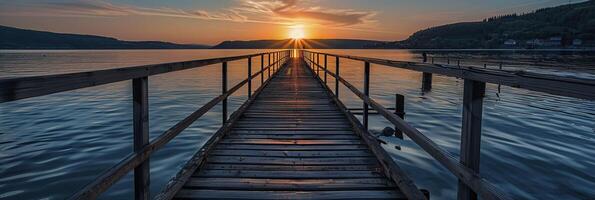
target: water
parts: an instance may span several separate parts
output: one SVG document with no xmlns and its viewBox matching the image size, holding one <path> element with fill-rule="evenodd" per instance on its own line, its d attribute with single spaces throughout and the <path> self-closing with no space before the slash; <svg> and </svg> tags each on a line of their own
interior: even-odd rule
<svg viewBox="0 0 595 200">
<path fill-rule="evenodd" d="M 105 170 L 117 163 L 132 150 L 131 81 L 125 81 L 111 84 L 0 104 L 0 199 L 62 199 L 71 195 Z M 588 101 L 506 87 L 498 94 L 496 85 L 488 84 L 484 106 L 481 173 L 500 189 L 518 199 L 595 199 L 595 157 L 595 103 Z M 421 95 L 421 73 L 387 67 L 372 65 L 371 95 L 386 107 L 394 107 L 394 93 L 404 94 L 406 99 L 406 120 L 448 151 L 458 156 L 461 122 L 462 80 L 434 75 L 432 92 Z M 0 78 L 84 71 L 138 65 L 245 54 L 257 52 L 252 50 L 127 50 L 121 51 L 0 51 Z M 149 79 L 150 125 L 152 139 L 220 93 L 220 65 L 205 67 L 155 76 Z M 501 60 L 505 60 L 504 69 L 518 69 L 572 76 L 591 77 L 595 74 L 592 66 L 595 55 L 589 53 L 481 52 L 433 52 L 428 55 L 443 64 L 443 57 L 469 57 L 460 64 L 496 67 Z M 220 106 L 217 107 L 195 123 L 164 148 L 151 157 L 151 191 L 154 196 L 220 125 Z M 381 137 L 390 144 L 384 146 L 421 188 L 430 189 L 432 199 L 453 199 L 456 195 L 456 179 L 408 138 L 404 140 Z M 403 60 L 420 60 L 418 52 L 398 50 L 326 50 L 337 53 Z M 341 60 L 341 75 L 361 89 L 363 66 L 361 62 Z M 104 194 L 102 199 L 130 199 L 132 195 L 132 180 L 129 174 Z M 229 64 L 230 87 L 244 79 L 246 72 L 244 60 Z M 349 107 L 360 108 L 362 103 L 345 88 L 341 86 L 341 98 Z M 230 110 L 237 108 L 246 98 L 246 88 L 242 88 L 230 100 Z M 372 132 L 391 125 L 379 116 L 373 115 L 370 119 Z M 330 69 L 334 70 L 334 59 L 329 59 Z M 254 59 L 255 66 L 259 66 L 259 59 Z M 394 149 L 398 144 L 402 150 Z M 332 80 L 329 85 L 334 88 Z"/>
</svg>

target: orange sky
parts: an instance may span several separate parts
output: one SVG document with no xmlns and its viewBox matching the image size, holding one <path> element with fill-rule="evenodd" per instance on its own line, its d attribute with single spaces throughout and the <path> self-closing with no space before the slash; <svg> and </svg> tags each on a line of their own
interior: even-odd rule
<svg viewBox="0 0 595 200">
<path fill-rule="evenodd" d="M 21 0 L 17 1 L 0 1 L 0 25 L 57 32 L 77 33 L 108 36 L 126 40 L 155 40 L 181 43 L 214 44 L 227 40 L 282 39 L 289 38 L 292 27 L 301 26 L 306 38 L 340 38 L 367 39 L 391 41 L 401 40 L 418 30 L 438 25 L 464 21 L 476 21 L 488 17 L 506 13 L 527 12 L 538 8 L 568 3 L 563 0 L 510 0 L 488 1 L 464 0 L 434 0 L 416 1 L 394 0 L 216 0 L 180 0 L 158 1 L 114 0 Z"/>
</svg>

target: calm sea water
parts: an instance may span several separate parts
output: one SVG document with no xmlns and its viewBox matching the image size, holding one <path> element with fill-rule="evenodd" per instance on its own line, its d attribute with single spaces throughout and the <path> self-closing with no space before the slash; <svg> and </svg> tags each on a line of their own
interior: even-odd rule
<svg viewBox="0 0 595 200">
<path fill-rule="evenodd" d="M 0 104 L 0 199 L 63 199 L 70 196 L 132 151 L 131 81 L 125 81 L 111 84 Z M 488 84 L 484 107 L 481 173 L 498 187 L 518 199 L 595 199 L 595 102 L 505 87 L 498 94 L 497 85 Z M 423 95 L 420 90 L 421 73 L 372 65 L 371 95 L 387 107 L 394 107 L 394 93 L 404 94 L 406 99 L 406 120 L 451 153 L 458 155 L 461 123 L 462 80 L 434 75 L 433 90 Z M 63 73 L 245 54 L 257 52 L 253 50 L 133 50 L 111 51 L 0 51 L 0 78 Z M 220 93 L 220 65 L 216 65 L 156 76 L 149 79 L 150 133 L 153 139 Z M 461 59 L 461 64 L 482 66 L 486 62 L 490 68 L 497 68 L 502 61 L 504 69 L 518 69 L 571 76 L 595 78 L 594 53 L 484 51 L 430 53 L 435 62 L 456 64 L 456 60 Z M 190 127 L 164 148 L 151 157 L 151 191 L 154 196 L 220 125 L 220 107 L 218 106 Z M 421 188 L 430 189 L 432 199 L 451 199 L 456 197 L 456 179 L 408 138 L 404 140 L 383 137 L 389 144 L 384 146 Z M 325 50 L 330 52 L 400 60 L 419 61 L 419 53 L 404 50 Z M 132 180 L 130 174 L 103 194 L 102 199 L 132 199 Z M 358 87 L 362 86 L 363 63 L 341 59 L 341 74 Z M 230 85 L 234 85 L 246 77 L 245 60 L 229 63 Z M 340 97 L 350 107 L 361 108 L 361 102 L 343 86 Z M 372 115 L 370 127 L 374 132 L 391 125 L 379 116 Z M 230 99 L 230 110 L 237 108 L 246 98 L 245 87 Z M 334 59 L 329 58 L 330 68 L 334 69 Z"/>
</svg>

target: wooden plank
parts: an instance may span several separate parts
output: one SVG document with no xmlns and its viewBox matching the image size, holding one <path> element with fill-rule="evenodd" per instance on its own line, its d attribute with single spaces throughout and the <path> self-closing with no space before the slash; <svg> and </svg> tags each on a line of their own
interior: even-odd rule
<svg viewBox="0 0 595 200">
<path fill-rule="evenodd" d="M 229 139 L 227 138 L 220 141 L 220 144 L 227 144 L 231 145 L 236 144 L 242 144 L 265 145 L 343 145 L 362 144 L 361 140 L 308 140 L 292 139 L 288 140 L 272 139 Z"/>
<path fill-rule="evenodd" d="M 228 190 L 270 191 L 327 191 L 372 190 L 392 190 L 395 184 L 385 178 L 364 178 L 342 179 L 322 179 L 318 178 L 314 179 L 266 179 L 244 178 L 193 178 L 188 181 L 184 187 L 188 189 L 205 189 Z"/>
<path fill-rule="evenodd" d="M 277 151 L 273 150 L 263 151 L 259 151 L 251 150 L 253 151 L 241 150 L 213 150 L 210 155 L 215 156 L 240 156 L 247 157 L 245 156 L 268 157 L 275 157 L 298 158 L 326 158 L 349 157 L 369 157 L 373 156 L 369 151 L 365 150 L 334 151 Z"/>
<path fill-rule="evenodd" d="M 369 171 L 282 171 L 240 170 L 202 170 L 192 176 L 203 178 L 267 178 L 274 179 L 272 178 L 289 179 L 311 179 L 315 178 L 326 179 L 336 179 L 359 178 L 380 178 L 384 176 L 381 172 Z"/>
<path fill-rule="evenodd" d="M 178 199 L 259 199 L 261 200 L 276 199 L 349 199 L 375 200 L 378 199 L 404 199 L 403 195 L 399 192 L 391 190 L 364 190 L 342 191 L 338 192 L 334 191 L 314 191 L 306 192 L 284 191 L 258 191 L 214 190 L 185 190 L 180 191 L 175 198 Z"/>
<path fill-rule="evenodd" d="M 305 134 L 318 134 L 331 135 L 342 134 L 353 135 L 353 131 L 351 130 L 328 130 L 324 131 L 316 130 L 280 130 L 276 131 L 260 130 L 241 130 L 235 129 L 230 133 L 237 134 L 267 134 L 284 135 Z"/>
<path fill-rule="evenodd" d="M 281 165 L 365 165 L 376 164 L 378 161 L 373 157 L 365 156 L 367 157 L 349 157 L 327 158 L 288 158 L 266 157 L 260 157 L 254 156 L 250 157 L 232 156 L 213 156 L 208 158 L 208 163 L 225 164 L 258 164 Z"/>
<path fill-rule="evenodd" d="M 360 138 L 352 134 L 339 134 L 335 135 L 325 134 L 231 134 L 226 138 L 233 139 L 274 139 L 289 140 L 293 139 L 312 140 L 323 139 L 321 140 L 340 139 L 345 139 L 356 140 Z"/>
<path fill-rule="evenodd" d="M 279 165 L 243 164 L 239 165 L 233 164 L 215 164 L 211 163 L 206 165 L 203 169 L 220 170 L 250 170 L 273 171 L 378 171 L 382 168 L 378 165 Z"/>
</svg>

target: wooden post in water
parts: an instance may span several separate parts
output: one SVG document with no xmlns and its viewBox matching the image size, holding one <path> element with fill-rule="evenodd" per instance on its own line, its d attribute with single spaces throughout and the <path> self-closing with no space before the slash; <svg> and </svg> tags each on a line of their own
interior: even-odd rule
<svg viewBox="0 0 595 200">
<path fill-rule="evenodd" d="M 264 82 L 264 54 L 262 54 L 261 57 L 261 70 L 260 68 L 261 74 L 260 74 L 261 76 L 261 86 Z"/>
<path fill-rule="evenodd" d="M 485 93 L 485 82 L 482 82 L 470 80 L 464 80 L 463 114 L 460 154 L 460 163 L 468 168 L 475 173 L 479 173 L 480 155 L 481 132 L 483 97 Z M 459 179 L 458 190 L 458 200 L 476 200 L 478 195 L 474 192 Z"/>
<path fill-rule="evenodd" d="M 422 93 L 430 91 L 432 87 L 432 74 L 430 73 L 423 72 L 422 75 Z M 427 61 L 427 55 L 424 51 L 423 55 L 422 53 L 423 61 L 425 64 Z M 432 61 L 433 63 L 433 58 Z"/>
<path fill-rule="evenodd" d="M 339 74 L 340 70 L 339 67 L 340 59 L 337 55 L 336 57 L 336 66 L 335 75 L 336 73 L 335 82 L 335 94 L 337 98 L 338 100 L 339 98 L 339 82 L 340 72 Z"/>
<path fill-rule="evenodd" d="M 252 75 L 252 57 L 248 57 L 248 84 L 247 82 L 248 86 L 248 98 L 251 98 L 252 94 L 252 77 L 251 79 Z"/>
<path fill-rule="evenodd" d="M 228 93 L 227 92 L 227 62 L 223 62 L 222 65 L 222 94 Z M 224 125 L 227 121 L 227 97 L 225 97 L 222 101 L 222 122 Z"/>
<path fill-rule="evenodd" d="M 327 63 L 328 65 L 327 60 L 327 54 L 324 54 L 324 70 L 325 68 L 324 75 L 324 82 L 326 85 L 327 81 Z"/>
<path fill-rule="evenodd" d="M 142 150 L 149 142 L 149 128 L 148 89 L 148 77 L 143 77 L 133 79 L 133 131 L 134 135 L 133 138 L 134 144 L 133 146 L 135 154 L 143 151 Z M 149 158 L 134 169 L 134 191 L 136 200 L 148 200 L 150 192 Z"/>
<path fill-rule="evenodd" d="M 395 114 L 398 116 L 402 119 L 404 119 L 405 114 L 404 105 L 404 96 L 400 94 L 396 94 L 395 97 Z M 403 139 L 403 132 L 400 130 L 395 125 L 395 136 L 398 138 Z"/>
<path fill-rule="evenodd" d="M 369 96 L 369 91 L 370 73 L 370 64 L 369 62 L 365 62 L 364 71 L 364 93 L 368 98 Z M 368 104 L 364 102 L 363 107 L 363 125 L 366 130 L 368 129 Z"/>
</svg>

